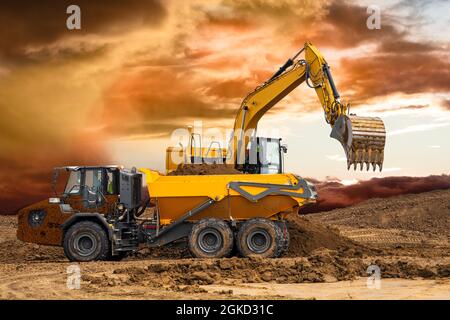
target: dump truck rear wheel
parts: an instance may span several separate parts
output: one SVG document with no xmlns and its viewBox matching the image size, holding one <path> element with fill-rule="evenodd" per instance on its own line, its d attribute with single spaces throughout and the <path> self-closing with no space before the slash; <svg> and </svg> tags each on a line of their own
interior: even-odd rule
<svg viewBox="0 0 450 320">
<path fill-rule="evenodd" d="M 82 221 L 71 226 L 67 231 L 64 236 L 63 246 L 66 257 L 71 261 L 81 261 L 79 262 L 98 260 L 107 260 L 109 253 L 109 248 L 110 244 L 106 233 L 100 225 L 91 221 Z"/>
<path fill-rule="evenodd" d="M 191 253 L 194 257 L 201 258 L 221 258 L 230 255 L 233 247 L 233 232 L 225 221 L 217 218 L 205 218 L 196 223 L 193 227 L 189 236 L 188 246 Z"/>
<path fill-rule="evenodd" d="M 255 218 L 247 221 L 242 224 L 237 235 L 237 246 L 240 254 L 245 257 L 256 256 L 267 258 L 271 258 L 280 256 L 282 252 L 285 239 L 283 236 L 282 229 L 276 225 L 273 221 L 263 218 Z"/>
</svg>

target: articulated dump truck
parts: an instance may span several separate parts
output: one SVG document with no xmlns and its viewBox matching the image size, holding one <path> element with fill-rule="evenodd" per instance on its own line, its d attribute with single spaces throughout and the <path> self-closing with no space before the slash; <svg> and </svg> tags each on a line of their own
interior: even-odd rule
<svg viewBox="0 0 450 320">
<path fill-rule="evenodd" d="M 289 235 L 285 219 L 288 214 L 296 214 L 299 207 L 315 201 L 316 193 L 313 186 L 298 176 L 291 174 L 277 174 L 255 175 L 244 174 L 193 176 L 165 176 L 149 169 L 125 170 L 117 166 L 102 167 L 67 167 L 55 168 L 53 187 L 62 170 L 67 176 L 64 191 L 52 198 L 33 204 L 19 211 L 18 238 L 23 241 L 46 245 L 63 246 L 67 258 L 72 261 L 118 260 L 143 247 L 156 247 L 168 245 L 187 245 L 193 256 L 200 258 L 217 258 L 229 256 L 236 252 L 241 256 L 279 257 L 289 247 Z M 141 195 L 144 174 L 149 198 L 145 201 Z"/>
</svg>

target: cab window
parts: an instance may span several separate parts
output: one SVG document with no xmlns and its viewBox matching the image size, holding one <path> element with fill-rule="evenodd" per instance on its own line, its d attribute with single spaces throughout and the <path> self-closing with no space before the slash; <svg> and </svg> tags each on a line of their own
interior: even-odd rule
<svg viewBox="0 0 450 320">
<path fill-rule="evenodd" d="M 86 170 L 85 175 L 85 186 L 89 187 L 92 191 L 101 191 L 102 187 L 102 170 L 100 169 L 94 169 L 90 170 Z"/>
<path fill-rule="evenodd" d="M 79 194 L 80 192 L 81 178 L 81 172 L 79 171 L 71 171 L 65 188 L 64 193 L 69 194 Z"/>
<path fill-rule="evenodd" d="M 111 195 L 117 194 L 118 192 L 116 176 L 115 172 L 111 171 L 107 171 L 107 183 L 106 194 Z"/>
<path fill-rule="evenodd" d="M 261 173 L 268 174 L 273 174 L 280 173 L 281 171 L 279 141 L 277 140 L 262 140 L 262 153 L 260 153 Z"/>
</svg>

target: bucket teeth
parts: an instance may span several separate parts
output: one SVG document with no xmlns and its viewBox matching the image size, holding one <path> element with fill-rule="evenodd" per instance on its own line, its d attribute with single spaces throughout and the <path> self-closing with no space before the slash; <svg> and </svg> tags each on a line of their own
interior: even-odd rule
<svg viewBox="0 0 450 320">
<path fill-rule="evenodd" d="M 366 150 L 367 149 L 359 149 L 355 150 L 350 150 L 347 155 L 347 170 L 353 165 L 353 170 L 357 170 L 359 163 L 359 169 L 364 171 L 364 164 L 367 172 L 368 171 L 372 165 L 373 171 L 375 171 L 377 166 L 379 167 L 380 171 L 382 170 L 383 158 L 383 151 L 370 149 Z"/>
</svg>

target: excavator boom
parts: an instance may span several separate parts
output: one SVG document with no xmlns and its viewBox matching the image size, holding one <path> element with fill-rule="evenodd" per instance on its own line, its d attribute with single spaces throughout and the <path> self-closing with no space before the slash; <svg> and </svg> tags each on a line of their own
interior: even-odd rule
<svg viewBox="0 0 450 320">
<path fill-rule="evenodd" d="M 231 138 L 227 149 L 221 147 L 215 148 L 202 148 L 201 139 L 196 143 L 192 131 L 188 148 L 179 150 L 172 148 L 168 148 L 166 154 L 166 167 L 168 172 L 178 167 L 171 158 L 175 154 L 179 154 L 185 159 L 184 163 L 225 162 L 232 165 L 240 171 L 251 173 L 263 173 L 260 157 L 267 160 L 267 153 L 264 155 L 265 144 L 271 143 L 271 150 L 274 150 L 273 143 L 277 139 L 256 137 L 257 125 L 261 118 L 284 97 L 304 82 L 316 92 L 319 102 L 323 109 L 326 122 L 332 127 L 330 136 L 340 142 L 345 151 L 348 170 L 352 165 L 355 170 L 358 166 L 362 170 L 365 163 L 367 171 L 372 165 L 374 171 L 378 165 L 381 172 L 383 163 L 386 134 L 383 121 L 377 117 L 361 117 L 349 113 L 349 104 L 342 103 L 331 73 L 329 65 L 317 48 L 310 43 L 305 43 L 304 47 L 291 58 L 268 80 L 245 97 L 236 115 Z M 278 144 L 278 162 L 268 170 L 282 172 L 282 153 L 286 152 L 286 147 Z M 299 57 L 304 52 L 304 58 Z"/>
<path fill-rule="evenodd" d="M 368 170 L 371 164 L 375 170 L 377 164 L 381 172 L 384 155 L 385 138 L 386 134 L 383 122 L 379 117 L 359 117 L 353 114 L 348 114 L 349 105 L 341 103 L 339 94 L 332 77 L 329 65 L 319 51 L 311 43 L 306 43 L 304 47 L 292 58 L 287 61 L 269 80 L 249 94 L 243 101 L 236 117 L 234 125 L 234 132 L 241 132 L 234 135 L 233 151 L 235 163 L 241 163 L 250 140 L 248 132 L 257 129 L 257 124 L 264 114 L 271 109 L 274 105 L 298 86 L 304 82 L 316 92 L 325 115 L 326 122 L 330 124 L 332 128 L 330 136 L 340 142 L 344 149 L 347 159 L 348 170 L 352 165 L 356 170 L 358 163 L 362 170 L 365 163 Z M 297 59 L 302 52 L 304 52 L 305 59 Z"/>
</svg>

